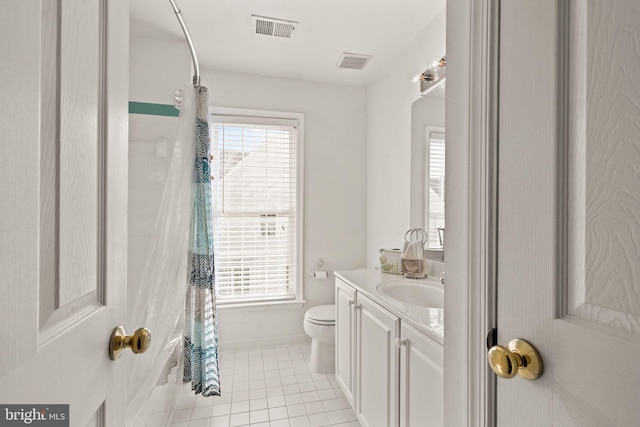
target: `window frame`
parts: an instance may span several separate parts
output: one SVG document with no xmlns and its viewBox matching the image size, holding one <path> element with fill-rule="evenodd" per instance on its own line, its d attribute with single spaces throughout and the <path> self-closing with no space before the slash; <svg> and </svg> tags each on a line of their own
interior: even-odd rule
<svg viewBox="0 0 640 427">
<path fill-rule="evenodd" d="M 279 124 L 278 120 L 297 120 L 296 131 L 296 212 L 295 218 L 296 228 L 295 257 L 296 261 L 295 270 L 296 277 L 294 298 L 267 298 L 244 301 L 226 301 L 216 296 L 218 306 L 222 308 L 267 306 L 296 305 L 301 305 L 305 303 L 304 296 L 304 278 L 303 274 L 304 258 L 303 246 L 304 238 L 304 127 L 304 114 L 302 113 L 217 106 L 210 106 L 208 113 L 208 123 L 213 123 L 213 116 L 225 116 L 240 119 L 247 119 L 248 124 Z"/>
<path fill-rule="evenodd" d="M 444 127 L 429 125 L 424 126 L 424 155 L 423 162 L 424 166 L 423 179 L 424 186 L 423 191 L 424 202 L 423 213 L 423 226 L 429 235 L 426 249 L 433 251 L 443 251 L 445 246 L 431 247 L 430 243 L 432 236 L 429 232 L 431 227 L 430 220 L 431 206 L 430 201 L 430 193 L 431 187 L 430 183 L 431 163 L 431 140 L 433 139 L 442 140 L 445 147 L 446 147 L 446 133 Z M 432 135 L 441 135 L 443 138 L 433 138 Z M 444 185 L 446 186 L 446 181 Z"/>
</svg>

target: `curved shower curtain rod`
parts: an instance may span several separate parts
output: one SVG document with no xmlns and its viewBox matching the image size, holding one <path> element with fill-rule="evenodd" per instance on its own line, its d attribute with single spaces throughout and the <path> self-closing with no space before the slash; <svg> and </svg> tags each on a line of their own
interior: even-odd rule
<svg viewBox="0 0 640 427">
<path fill-rule="evenodd" d="M 193 84 L 195 88 L 200 87 L 200 72 L 197 58 L 195 50 L 190 34 L 182 17 L 181 12 L 174 0 L 169 0 L 173 8 L 175 14 L 177 18 L 185 36 L 190 52 L 192 59 L 194 69 Z"/>
</svg>

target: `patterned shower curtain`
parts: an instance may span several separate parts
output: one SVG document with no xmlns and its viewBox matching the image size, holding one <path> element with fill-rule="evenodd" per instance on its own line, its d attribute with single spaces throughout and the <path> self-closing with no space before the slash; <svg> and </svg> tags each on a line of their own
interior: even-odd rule
<svg viewBox="0 0 640 427">
<path fill-rule="evenodd" d="M 220 396 L 220 387 L 218 361 L 218 338 L 214 282 L 215 278 L 212 225 L 211 184 L 209 157 L 208 89 L 200 86 L 196 91 L 195 160 L 193 176 L 193 199 L 190 234 L 189 257 L 189 272 L 185 314 L 184 381 L 191 381 L 193 391 L 204 396 Z"/>
</svg>

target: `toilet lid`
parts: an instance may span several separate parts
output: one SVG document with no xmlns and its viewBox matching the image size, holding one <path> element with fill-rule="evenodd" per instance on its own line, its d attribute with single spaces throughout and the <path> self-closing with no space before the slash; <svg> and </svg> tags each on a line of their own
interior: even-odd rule
<svg viewBox="0 0 640 427">
<path fill-rule="evenodd" d="M 335 305 L 322 305 L 311 308 L 306 312 L 305 317 L 313 323 L 322 324 L 331 324 L 335 323 Z"/>
</svg>

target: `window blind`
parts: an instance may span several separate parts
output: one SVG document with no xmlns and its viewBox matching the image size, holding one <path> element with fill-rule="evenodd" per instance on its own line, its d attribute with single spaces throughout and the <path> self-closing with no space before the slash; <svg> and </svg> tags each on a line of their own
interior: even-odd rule
<svg viewBox="0 0 640 427">
<path fill-rule="evenodd" d="M 213 115 L 212 120 L 212 180 L 216 291 L 220 302 L 245 302 L 296 298 L 297 230 L 298 188 L 296 144 L 297 121 L 292 120 Z"/>
<path fill-rule="evenodd" d="M 424 133 L 426 134 L 425 158 L 425 170 L 427 175 L 428 185 L 426 188 L 427 193 L 425 196 L 425 224 L 427 224 L 428 239 L 427 246 L 430 249 L 437 249 L 442 248 L 442 244 L 438 229 L 445 228 L 445 136 L 442 132 L 428 131 Z"/>
</svg>

